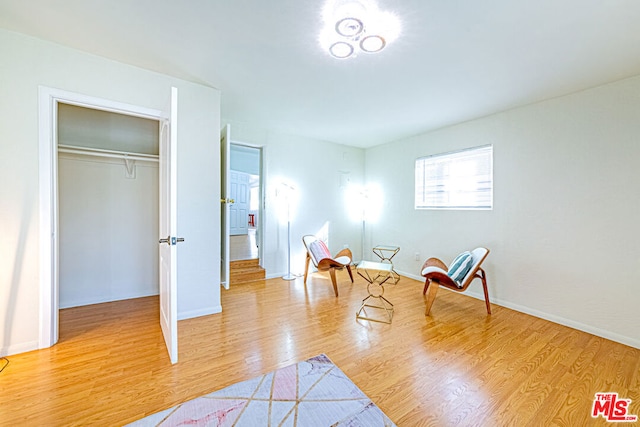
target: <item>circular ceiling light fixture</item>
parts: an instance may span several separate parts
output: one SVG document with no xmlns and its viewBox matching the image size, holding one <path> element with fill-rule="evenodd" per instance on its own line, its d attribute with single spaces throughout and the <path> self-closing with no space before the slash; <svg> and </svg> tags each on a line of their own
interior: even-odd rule
<svg viewBox="0 0 640 427">
<path fill-rule="evenodd" d="M 343 41 L 339 41 L 334 43 L 329 47 L 329 51 L 331 55 L 337 58 L 342 59 L 348 58 L 354 54 L 354 47 L 350 44 Z"/>
<path fill-rule="evenodd" d="M 335 27 L 335 31 L 341 36 L 349 38 L 356 37 L 361 34 L 364 30 L 364 26 L 361 20 L 357 18 L 351 17 L 347 17 L 341 19 L 337 21 Z"/>
<path fill-rule="evenodd" d="M 360 40 L 359 47 L 365 52 L 369 53 L 373 53 L 381 51 L 386 45 L 386 41 L 382 36 L 376 35 L 369 35 L 371 36 L 366 36 Z"/>
<path fill-rule="evenodd" d="M 342 59 L 357 56 L 357 52 L 374 53 L 379 52 L 396 39 L 400 31 L 400 22 L 395 14 L 379 10 L 375 0 L 327 0 L 323 12 L 325 25 L 320 35 L 319 40 L 323 48 L 336 58 Z"/>
</svg>

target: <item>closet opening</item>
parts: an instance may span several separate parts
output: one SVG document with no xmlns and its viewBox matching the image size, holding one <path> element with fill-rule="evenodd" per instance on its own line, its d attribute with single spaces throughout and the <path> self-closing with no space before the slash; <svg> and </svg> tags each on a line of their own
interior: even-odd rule
<svg viewBox="0 0 640 427">
<path fill-rule="evenodd" d="M 153 197 L 153 193 L 158 194 L 158 207 L 149 213 L 147 220 L 158 218 L 159 227 L 152 241 L 158 245 L 153 251 L 158 258 L 159 321 L 171 363 L 177 362 L 177 249 L 173 242 L 183 241 L 176 236 L 177 188 L 177 167 L 178 89 L 171 86 L 164 111 L 73 92 L 42 86 L 38 87 L 39 188 L 40 220 L 39 234 L 40 278 L 38 348 L 47 348 L 57 344 L 59 337 L 60 286 L 60 238 L 59 179 L 65 179 L 63 170 L 59 175 L 59 155 L 71 155 L 85 156 L 90 152 L 93 158 L 101 157 L 124 164 L 125 176 L 132 179 L 145 175 L 140 164 L 156 156 L 153 151 L 140 150 L 127 143 L 138 139 L 129 127 L 113 125 L 120 120 L 127 121 L 133 118 L 149 119 L 147 124 L 153 135 L 151 141 L 158 144 L 158 171 L 150 182 L 158 182 L 159 192 L 139 193 L 124 201 L 134 203 L 136 198 Z M 93 259 L 116 258 L 123 252 L 127 241 L 117 241 L 108 234 L 119 232 L 112 226 L 107 231 L 98 227 L 89 227 L 87 232 L 77 232 L 71 238 L 86 234 L 95 239 L 91 251 L 110 242 L 112 249 Z M 66 131 L 58 128 L 67 126 L 65 120 L 59 121 L 59 109 L 66 106 L 84 108 L 83 113 L 89 114 L 116 113 L 103 115 L 103 123 L 97 124 L 89 120 L 70 120 L 76 124 Z M 83 189 L 88 196 L 75 201 L 79 209 L 94 208 L 93 203 L 102 203 L 101 197 L 118 191 L 117 187 L 101 184 L 97 188 Z M 116 280 L 111 282 L 97 295 L 91 295 L 89 300 L 74 294 L 77 301 L 67 304 L 83 304 L 99 302 L 101 298 L 114 300 L 113 294 L 123 296 Z M 107 149 L 93 131 L 97 126 L 104 126 L 98 134 L 114 136 L 107 140 Z M 114 177 L 114 165 L 106 164 L 102 168 L 110 170 L 105 176 Z M 111 213 L 117 208 L 114 203 L 99 206 Z M 111 225 L 112 217 L 101 216 L 104 225 Z M 81 262 L 73 262 L 69 268 L 79 268 Z M 125 298 L 131 298 L 141 295 L 136 291 Z M 59 147 L 59 135 L 66 143 Z M 89 280 L 83 281 L 82 287 L 90 286 Z M 116 269 L 111 269 L 112 275 L 117 276 Z M 75 165 L 82 169 L 88 165 Z M 170 240 L 158 236 L 171 236 Z"/>
<path fill-rule="evenodd" d="M 57 141 L 59 309 L 159 295 L 159 261 L 158 246 L 159 212 L 159 121 L 59 102 L 57 114 Z"/>
</svg>

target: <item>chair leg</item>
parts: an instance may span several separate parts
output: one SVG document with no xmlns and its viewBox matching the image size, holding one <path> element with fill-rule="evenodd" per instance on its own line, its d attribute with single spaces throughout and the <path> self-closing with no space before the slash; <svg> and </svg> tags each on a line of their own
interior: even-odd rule
<svg viewBox="0 0 640 427">
<path fill-rule="evenodd" d="M 304 278 L 303 283 L 306 284 L 308 273 L 309 266 L 310 262 L 310 257 L 307 253 L 306 259 L 305 266 Z"/>
<path fill-rule="evenodd" d="M 431 308 L 433 304 L 439 287 L 439 283 L 437 282 L 431 282 L 430 280 L 430 283 L 428 287 L 427 295 L 426 304 L 425 316 L 429 315 Z"/>
<path fill-rule="evenodd" d="M 484 270 L 480 269 L 479 270 L 481 273 L 481 278 L 484 292 L 485 300 L 488 315 L 489 314 L 491 314 L 491 310 L 489 297 L 487 284 L 486 281 L 486 276 Z"/>
<path fill-rule="evenodd" d="M 352 271 L 350 265 L 347 265 L 346 268 L 350 277 L 352 284 L 354 281 Z"/>
<path fill-rule="evenodd" d="M 338 297 L 338 291 L 336 277 L 335 268 L 330 268 L 330 273 L 331 279 L 336 297 Z"/>
<path fill-rule="evenodd" d="M 429 284 L 430 282 L 427 278 L 425 281 L 425 285 L 423 291 L 423 295 L 425 295 L 429 287 Z"/>
</svg>

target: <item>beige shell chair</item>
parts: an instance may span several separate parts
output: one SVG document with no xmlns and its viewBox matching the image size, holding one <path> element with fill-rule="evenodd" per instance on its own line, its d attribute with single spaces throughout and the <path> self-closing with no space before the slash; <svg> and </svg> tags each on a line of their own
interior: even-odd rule
<svg viewBox="0 0 640 427">
<path fill-rule="evenodd" d="M 420 274 L 425 278 L 425 284 L 423 294 L 427 296 L 426 301 L 426 308 L 425 315 L 429 315 L 439 287 L 442 286 L 457 292 L 464 292 L 469 286 L 473 280 L 477 278 L 481 279 L 484 292 L 487 313 L 491 315 L 491 310 L 485 272 L 481 267 L 489 252 L 488 248 L 480 247 L 469 252 L 471 260 L 469 269 L 460 280 L 455 280 L 455 272 L 453 279 L 449 273 L 449 268 L 455 267 L 454 264 L 458 265 L 456 261 L 465 253 L 459 255 L 449 267 L 437 258 L 430 258 L 424 263 Z"/>
<path fill-rule="evenodd" d="M 332 256 L 324 242 L 313 235 L 305 235 L 302 239 L 307 251 L 304 278 L 304 284 L 306 285 L 310 261 L 320 271 L 329 271 L 336 298 L 338 295 L 338 291 L 335 271 L 346 268 L 349 274 L 352 284 L 353 282 L 353 275 L 350 266 L 353 258 L 352 253 L 347 247 L 334 256 Z"/>
</svg>

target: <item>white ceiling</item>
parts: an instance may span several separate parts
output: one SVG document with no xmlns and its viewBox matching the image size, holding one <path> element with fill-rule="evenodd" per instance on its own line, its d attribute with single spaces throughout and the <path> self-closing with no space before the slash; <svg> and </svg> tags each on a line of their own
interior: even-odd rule
<svg viewBox="0 0 640 427">
<path fill-rule="evenodd" d="M 336 60 L 321 50 L 317 40 L 321 25 L 322 0 L 289 0 L 0 0 L 0 27 L 38 37 L 112 59 L 219 88 L 222 94 L 222 116 L 226 119 L 276 131 L 361 147 L 376 145 L 489 114 L 640 74 L 640 1 L 629 0 L 377 0 L 381 9 L 393 11 L 403 23 L 400 38 L 378 55 L 360 55 L 355 59 Z"/>
</svg>

